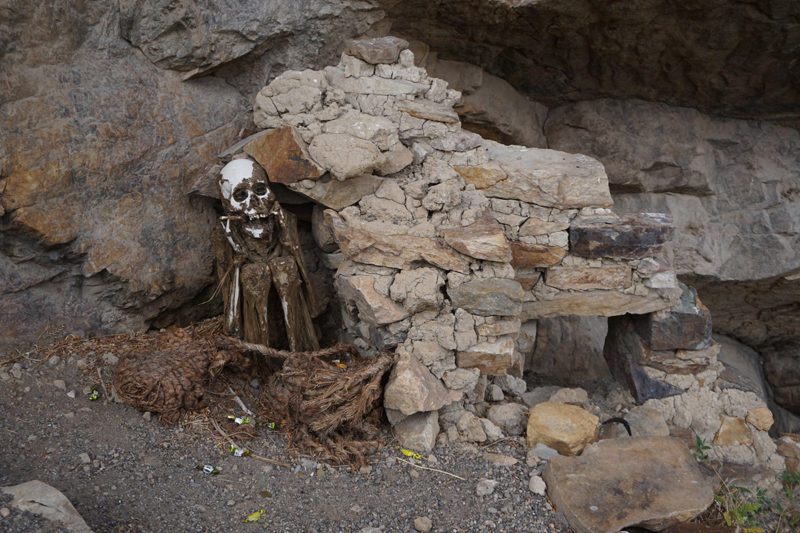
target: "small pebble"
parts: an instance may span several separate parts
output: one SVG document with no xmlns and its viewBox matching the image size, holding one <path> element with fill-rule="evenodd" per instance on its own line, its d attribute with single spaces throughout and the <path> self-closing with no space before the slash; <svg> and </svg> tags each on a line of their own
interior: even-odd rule
<svg viewBox="0 0 800 533">
<path fill-rule="evenodd" d="M 529 487 L 530 491 L 537 495 L 544 496 L 546 489 L 546 485 L 542 478 L 537 475 L 531 477 L 529 483 Z"/>
<path fill-rule="evenodd" d="M 350 510 L 355 513 L 360 513 L 363 509 L 360 505 L 356 504 L 352 506 L 351 505 Z"/>
<path fill-rule="evenodd" d="M 89 455 L 89 454 L 84 452 L 84 453 L 79 454 L 79 458 L 82 463 L 85 464 L 90 464 L 92 461 Z"/>
<path fill-rule="evenodd" d="M 53 381 L 53 383 L 54 387 L 60 390 L 65 391 L 66 391 L 66 385 L 65 381 L 60 379 L 57 379 Z"/>
<path fill-rule="evenodd" d="M 498 482 L 494 480 L 483 479 L 478 482 L 476 489 L 477 496 L 486 496 L 492 494 Z"/>
<path fill-rule="evenodd" d="M 249 385 L 253 388 L 258 388 L 260 384 L 259 380 L 257 379 L 252 379 L 249 383 Z"/>
<path fill-rule="evenodd" d="M 69 398 L 74 399 L 76 396 L 76 394 L 74 390 L 72 390 L 66 393 L 66 394 Z"/>
<path fill-rule="evenodd" d="M 152 416 L 151 412 L 144 412 L 142 416 L 145 421 L 150 421 Z"/>
<path fill-rule="evenodd" d="M 58 365 L 61 361 L 61 358 L 58 356 L 52 356 L 48 361 L 49 366 L 53 367 Z"/>
<path fill-rule="evenodd" d="M 528 467 L 533 468 L 539 464 L 540 460 L 538 456 L 535 451 L 532 449 L 527 452 L 526 459 L 526 463 Z"/>
<path fill-rule="evenodd" d="M 234 506 L 236 502 L 233 500 L 229 500 L 226 502 L 227 506 Z"/>
<path fill-rule="evenodd" d="M 414 520 L 414 528 L 419 532 L 424 533 L 428 533 L 432 528 L 432 522 L 430 518 L 426 516 L 422 516 L 424 517 L 419 517 Z"/>
<path fill-rule="evenodd" d="M 4 518 L 9 516 L 10 514 L 10 509 L 6 508 L 7 507 L 4 507 L 0 508 L 0 516 L 4 517 Z"/>
<path fill-rule="evenodd" d="M 107 364 L 112 366 L 117 364 L 119 360 L 119 358 L 111 353 L 107 353 L 102 356 L 103 361 Z"/>
<path fill-rule="evenodd" d="M 410 472 L 410 476 L 413 478 L 419 478 L 420 475 L 418 471 L 414 470 L 411 470 Z"/>
</svg>

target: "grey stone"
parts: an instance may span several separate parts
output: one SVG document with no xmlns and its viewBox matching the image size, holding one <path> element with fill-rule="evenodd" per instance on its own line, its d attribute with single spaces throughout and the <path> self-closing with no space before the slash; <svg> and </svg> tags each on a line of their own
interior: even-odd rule
<svg viewBox="0 0 800 533">
<path fill-rule="evenodd" d="M 536 387 L 527 392 L 522 395 L 522 399 L 528 407 L 533 407 L 539 403 L 545 402 L 549 400 L 553 393 L 560 389 L 560 387 L 553 385 L 544 386 Z"/>
<path fill-rule="evenodd" d="M 63 527 L 72 533 L 91 533 L 92 531 L 85 522 L 67 498 L 58 490 L 38 480 L 34 480 L 13 486 L 2 487 L 2 492 L 14 496 L 10 505 L 20 510 L 30 512 L 41 516 L 51 521 L 57 526 Z"/>
<path fill-rule="evenodd" d="M 523 293 L 521 286 L 517 281 L 513 280 L 492 278 L 490 279 L 471 281 L 454 288 L 448 287 L 447 291 L 454 307 L 463 309 L 475 315 L 488 316 L 496 315 L 505 316 L 515 316 L 519 314 L 521 309 Z"/>
<path fill-rule="evenodd" d="M 459 119 L 457 114 L 448 106 L 430 101 L 426 100 L 403 100 L 397 103 L 397 109 L 419 119 L 430 120 L 446 123 L 457 123 Z"/>
<path fill-rule="evenodd" d="M 439 431 L 438 416 L 435 411 L 424 413 L 416 413 L 409 416 L 394 425 L 393 430 L 394 434 L 398 441 L 403 447 L 419 452 L 429 453 L 434 448 Z"/>
<path fill-rule="evenodd" d="M 468 442 L 482 442 L 486 441 L 487 437 L 480 419 L 471 412 L 465 411 L 459 418 L 456 425 L 462 439 Z"/>
<path fill-rule="evenodd" d="M 432 139 L 429 145 L 438 150 L 453 152 L 463 152 L 477 148 L 483 145 L 483 139 L 480 135 L 464 130 L 457 130 L 459 131 L 448 133 L 445 137 Z"/>
<path fill-rule="evenodd" d="M 553 458 L 560 456 L 558 451 L 545 444 L 541 443 L 537 443 L 532 449 L 539 458 L 544 461 L 548 461 Z"/>
<path fill-rule="evenodd" d="M 405 416 L 420 412 L 434 411 L 460 398 L 462 394 L 446 390 L 443 384 L 426 368 L 419 361 L 414 355 L 403 353 L 398 359 L 391 373 L 384 392 L 384 407 L 401 411 Z"/>
<path fill-rule="evenodd" d="M 530 479 L 529 484 L 529 490 L 535 494 L 541 496 L 545 496 L 546 490 L 546 485 L 544 481 L 541 477 L 537 475 L 533 475 Z"/>
<path fill-rule="evenodd" d="M 608 187 L 608 179 L 601 163 L 595 159 L 579 154 L 569 154 L 561 151 L 513 146 L 507 146 L 491 141 L 485 141 L 488 157 L 498 164 L 501 172 L 494 182 L 476 182 L 476 188 L 480 189 L 488 196 L 498 198 L 515 199 L 543 206 L 556 207 L 563 209 L 587 207 L 610 207 L 612 202 Z"/>
<path fill-rule="evenodd" d="M 479 496 L 487 496 L 491 495 L 494 491 L 498 483 L 497 481 L 488 479 L 483 479 L 478 482 L 476 489 L 476 494 Z"/>
<path fill-rule="evenodd" d="M 503 391 L 508 393 L 513 396 L 522 397 L 528 387 L 528 386 L 524 379 L 507 374 L 504 376 L 497 376 L 494 380 L 495 385 L 499 386 Z"/>
<path fill-rule="evenodd" d="M 525 406 L 514 403 L 508 403 L 506 404 L 494 405 L 490 407 L 487 413 L 487 418 L 503 430 L 507 434 L 516 436 L 524 433 L 527 420 L 525 413 L 527 410 Z"/>
<path fill-rule="evenodd" d="M 502 388 L 495 384 L 491 384 L 487 387 L 486 396 L 487 401 L 498 402 L 502 401 L 505 397 Z"/>
<path fill-rule="evenodd" d="M 341 134 L 323 133 L 315 137 L 308 148 L 309 153 L 316 163 L 328 171 L 339 180 L 343 180 L 356 176 L 370 173 L 380 161 L 380 151 L 374 143 L 348 134 Z"/>
</svg>

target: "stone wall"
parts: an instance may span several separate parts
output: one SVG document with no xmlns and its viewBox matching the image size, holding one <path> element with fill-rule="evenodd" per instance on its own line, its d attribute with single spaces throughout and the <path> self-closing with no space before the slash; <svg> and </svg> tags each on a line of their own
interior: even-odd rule
<svg viewBox="0 0 800 533">
<path fill-rule="evenodd" d="M 594 158 L 551 150 L 503 145 L 462 129 L 453 107 L 461 95 L 417 66 L 405 40 L 388 38 L 350 42 L 338 65 L 319 70 L 287 71 L 261 90 L 255 99 L 254 120 L 263 131 L 240 144 L 243 151 L 263 166 L 271 180 L 314 201 L 325 214 L 315 217 L 317 243 L 328 252 L 325 262 L 336 266 L 335 285 L 342 304 L 345 335 L 365 351 L 396 349 L 400 359 L 387 387 L 385 403 L 390 421 L 396 425 L 412 415 L 426 419 L 440 409 L 462 399 L 468 404 L 481 403 L 490 379 L 516 389 L 535 338 L 535 319 L 566 315 L 602 316 L 649 313 L 674 306 L 680 293 L 666 244 L 671 236 L 670 219 L 656 214 L 619 217 L 610 212 L 611 199 L 604 169 Z"/>
</svg>

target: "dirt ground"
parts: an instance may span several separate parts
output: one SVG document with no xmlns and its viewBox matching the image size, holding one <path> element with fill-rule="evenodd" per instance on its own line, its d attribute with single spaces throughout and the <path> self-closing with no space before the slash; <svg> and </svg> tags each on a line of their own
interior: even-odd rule
<svg viewBox="0 0 800 533">
<path fill-rule="evenodd" d="M 429 517 L 433 531 L 569 531 L 564 520 L 543 497 L 533 494 L 527 486 L 537 467 L 527 467 L 524 445 L 516 438 L 480 446 L 452 445 L 436 448 L 433 454 L 417 460 L 402 455 L 385 427 L 383 443 L 369 465 L 355 472 L 348 467 L 332 467 L 291 449 L 280 427 L 271 431 L 264 420 L 257 420 L 250 441 L 233 422 L 225 421 L 227 415 L 245 415 L 226 388 L 229 382 L 245 404 L 253 402 L 262 383 L 248 382 L 240 376 L 228 379 L 225 389 L 215 390 L 214 407 L 183 416 L 177 424 L 165 427 L 153 416 L 109 399 L 113 367 L 126 350 L 148 348 L 141 338 L 99 344 L 75 339 L 56 350 L 42 349 L 5 359 L 0 374 L 0 487 L 37 479 L 62 490 L 94 532 L 222 531 L 359 531 L 374 527 L 386 531 L 415 531 L 415 519 Z M 41 523 L 14 510 L 9 517 L 0 517 L 0 531 L 42 531 Z M 212 418 L 239 445 L 252 450 L 252 456 L 236 457 L 229 452 L 230 443 L 214 429 Z M 476 488 L 483 478 L 498 481 L 491 495 L 478 496 Z M 489 454 L 501 454 L 517 460 L 512 466 L 502 466 Z M 243 518 L 260 509 L 265 511 L 258 522 L 243 524 Z M 206 474 L 197 468 L 211 464 L 220 474 Z M 257 459 L 254 455 L 286 464 L 281 466 Z M 99 398 L 91 401 L 92 388 L 96 388 Z"/>
</svg>

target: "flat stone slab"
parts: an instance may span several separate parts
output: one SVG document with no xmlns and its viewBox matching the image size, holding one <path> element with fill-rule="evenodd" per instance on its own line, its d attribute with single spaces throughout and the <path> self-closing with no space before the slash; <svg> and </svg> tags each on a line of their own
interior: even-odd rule
<svg viewBox="0 0 800 533">
<path fill-rule="evenodd" d="M 446 243 L 461 253 L 475 258 L 498 262 L 509 262 L 512 258 L 510 245 L 506 240 L 503 230 L 499 223 L 491 217 L 483 217 L 472 224 L 463 227 L 443 229 L 441 233 Z"/>
<path fill-rule="evenodd" d="M 348 55 L 356 57 L 370 64 L 390 64 L 396 62 L 401 51 L 408 48 L 409 44 L 406 40 L 396 37 L 390 36 L 355 40 L 348 40 L 345 44 L 343 52 Z"/>
<path fill-rule="evenodd" d="M 455 168 L 466 180 L 491 197 L 519 200 L 539 205 L 564 209 L 588 207 L 610 207 L 613 203 L 610 195 L 607 177 L 602 164 L 595 159 L 581 154 L 570 154 L 554 150 L 509 146 L 486 140 L 484 145 L 491 162 L 483 166 Z"/>
<path fill-rule="evenodd" d="M 307 179 L 314 180 L 323 175 L 326 171 L 311 159 L 304 141 L 293 127 L 286 126 L 268 132 L 253 139 L 243 146 L 243 150 L 257 161 L 265 170 L 270 181 L 276 183 L 288 184 Z"/>
<path fill-rule="evenodd" d="M 543 472 L 548 494 L 556 508 L 565 515 L 571 527 L 578 533 L 615 533 L 627 527 L 637 526 L 656 531 L 687 521 L 706 509 L 713 502 L 714 480 L 703 473 L 683 442 L 669 437 L 645 437 L 604 440 L 586 447 L 582 455 L 577 457 L 553 457 Z"/>
<path fill-rule="evenodd" d="M 636 314 L 648 313 L 668 308 L 673 304 L 672 300 L 655 293 L 647 295 L 638 295 L 606 290 L 589 290 L 576 293 L 567 293 L 561 294 L 551 299 L 524 303 L 521 316 L 522 321 L 541 318 L 576 315 L 581 316 L 613 316 L 627 313 Z"/>
<path fill-rule="evenodd" d="M 618 220 L 605 218 L 595 219 L 577 219 L 572 222 L 569 229 L 570 243 L 570 252 L 575 255 L 590 258 L 612 257 L 617 258 L 641 258 L 651 256 L 673 237 L 672 219 L 669 215 L 658 213 L 646 213 L 627 216 Z"/>
</svg>

